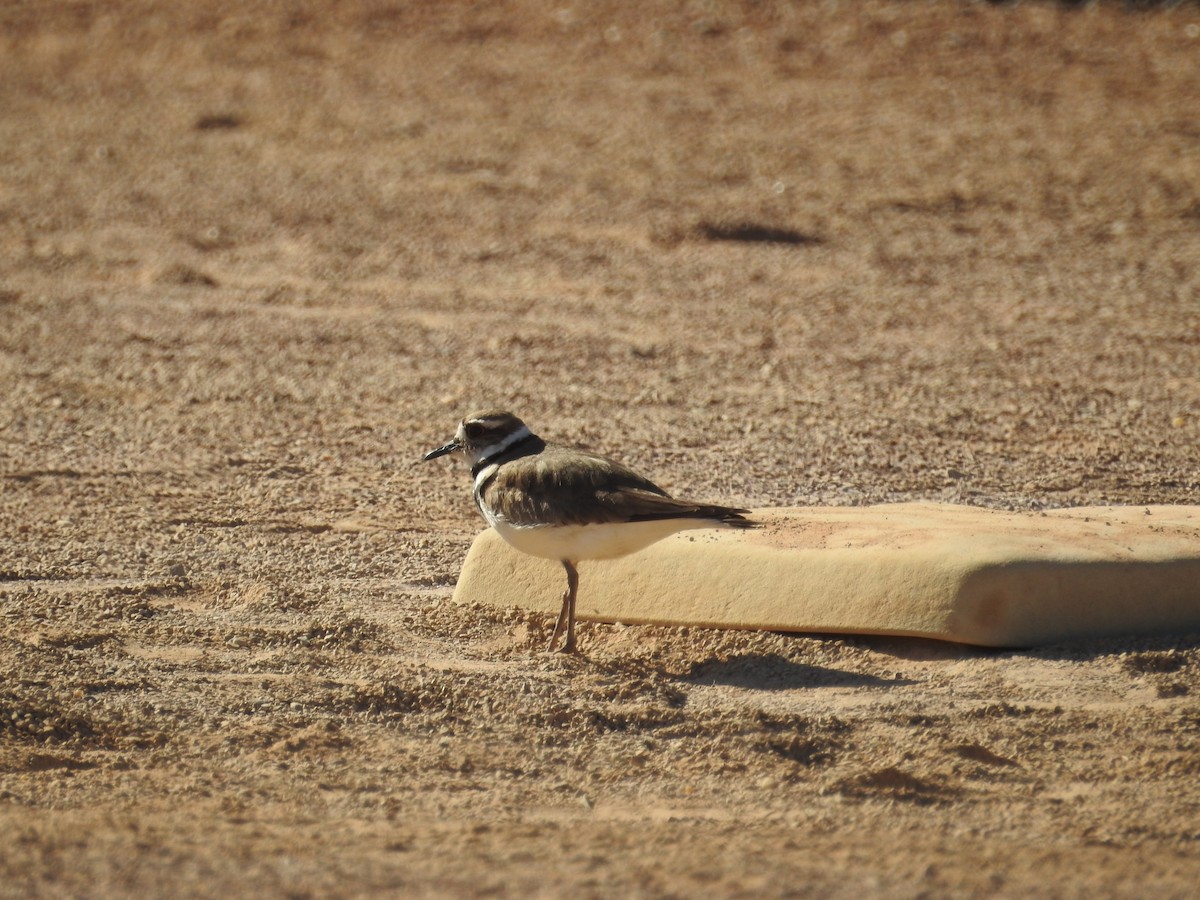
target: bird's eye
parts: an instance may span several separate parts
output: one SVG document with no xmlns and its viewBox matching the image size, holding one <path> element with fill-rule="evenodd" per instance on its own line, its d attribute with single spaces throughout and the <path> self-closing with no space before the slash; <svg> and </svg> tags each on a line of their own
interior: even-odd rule
<svg viewBox="0 0 1200 900">
<path fill-rule="evenodd" d="M 478 439 L 484 434 L 484 428 L 481 424 L 473 422 L 465 426 L 465 435 L 470 439 Z"/>
</svg>

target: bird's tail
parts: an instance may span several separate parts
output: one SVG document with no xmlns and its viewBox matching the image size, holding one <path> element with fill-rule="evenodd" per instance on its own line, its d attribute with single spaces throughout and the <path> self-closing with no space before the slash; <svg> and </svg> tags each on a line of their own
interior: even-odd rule
<svg viewBox="0 0 1200 900">
<path fill-rule="evenodd" d="M 698 506 L 696 514 L 697 518 L 711 518 L 726 526 L 745 529 L 757 527 L 761 524 L 745 517 L 752 512 L 748 509 L 734 508 L 711 505 L 709 506 Z"/>
</svg>

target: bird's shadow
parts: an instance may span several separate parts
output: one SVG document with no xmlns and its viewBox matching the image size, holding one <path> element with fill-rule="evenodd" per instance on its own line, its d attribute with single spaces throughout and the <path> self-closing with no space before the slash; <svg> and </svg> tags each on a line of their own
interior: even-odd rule
<svg viewBox="0 0 1200 900">
<path fill-rule="evenodd" d="M 694 663 L 687 672 L 676 677 L 679 681 L 695 685 L 722 685 L 762 691 L 773 691 L 828 687 L 852 688 L 856 687 L 889 688 L 916 684 L 914 680 L 901 677 L 888 678 L 794 662 L 778 654 L 742 654 L 723 659 L 715 659 Z"/>
</svg>

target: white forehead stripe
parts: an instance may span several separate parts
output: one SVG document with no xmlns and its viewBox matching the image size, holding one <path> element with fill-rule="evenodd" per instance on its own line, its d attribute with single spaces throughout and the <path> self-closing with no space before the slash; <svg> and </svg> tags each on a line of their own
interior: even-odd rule
<svg viewBox="0 0 1200 900">
<path fill-rule="evenodd" d="M 518 429 L 508 434 L 501 440 L 485 447 L 475 453 L 474 458 L 475 463 L 488 459 L 503 452 L 516 443 L 532 435 L 527 426 L 523 425 Z"/>
</svg>

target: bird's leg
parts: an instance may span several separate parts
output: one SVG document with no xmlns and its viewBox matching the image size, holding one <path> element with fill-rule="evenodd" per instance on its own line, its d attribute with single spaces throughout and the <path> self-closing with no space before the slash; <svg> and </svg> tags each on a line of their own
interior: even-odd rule
<svg viewBox="0 0 1200 900">
<path fill-rule="evenodd" d="M 562 648 L 562 653 L 576 653 L 576 644 L 574 628 L 575 624 L 575 615 L 578 584 L 578 573 L 573 563 L 564 560 L 563 564 L 568 576 L 567 607 L 568 606 L 566 640 Z"/>
<path fill-rule="evenodd" d="M 550 639 L 546 648 L 546 652 L 552 651 L 566 623 L 569 610 L 570 580 L 568 577 L 568 588 L 564 593 L 561 600 L 562 604 L 558 618 Z"/>
<path fill-rule="evenodd" d="M 578 573 L 573 563 L 563 559 L 562 563 L 567 574 L 568 586 L 563 598 L 563 606 L 559 619 L 559 625 L 556 629 L 554 637 L 557 637 L 564 619 L 566 623 L 566 639 L 561 649 L 563 653 L 575 653 L 577 648 L 574 631 L 576 599 L 578 584 Z"/>
</svg>

